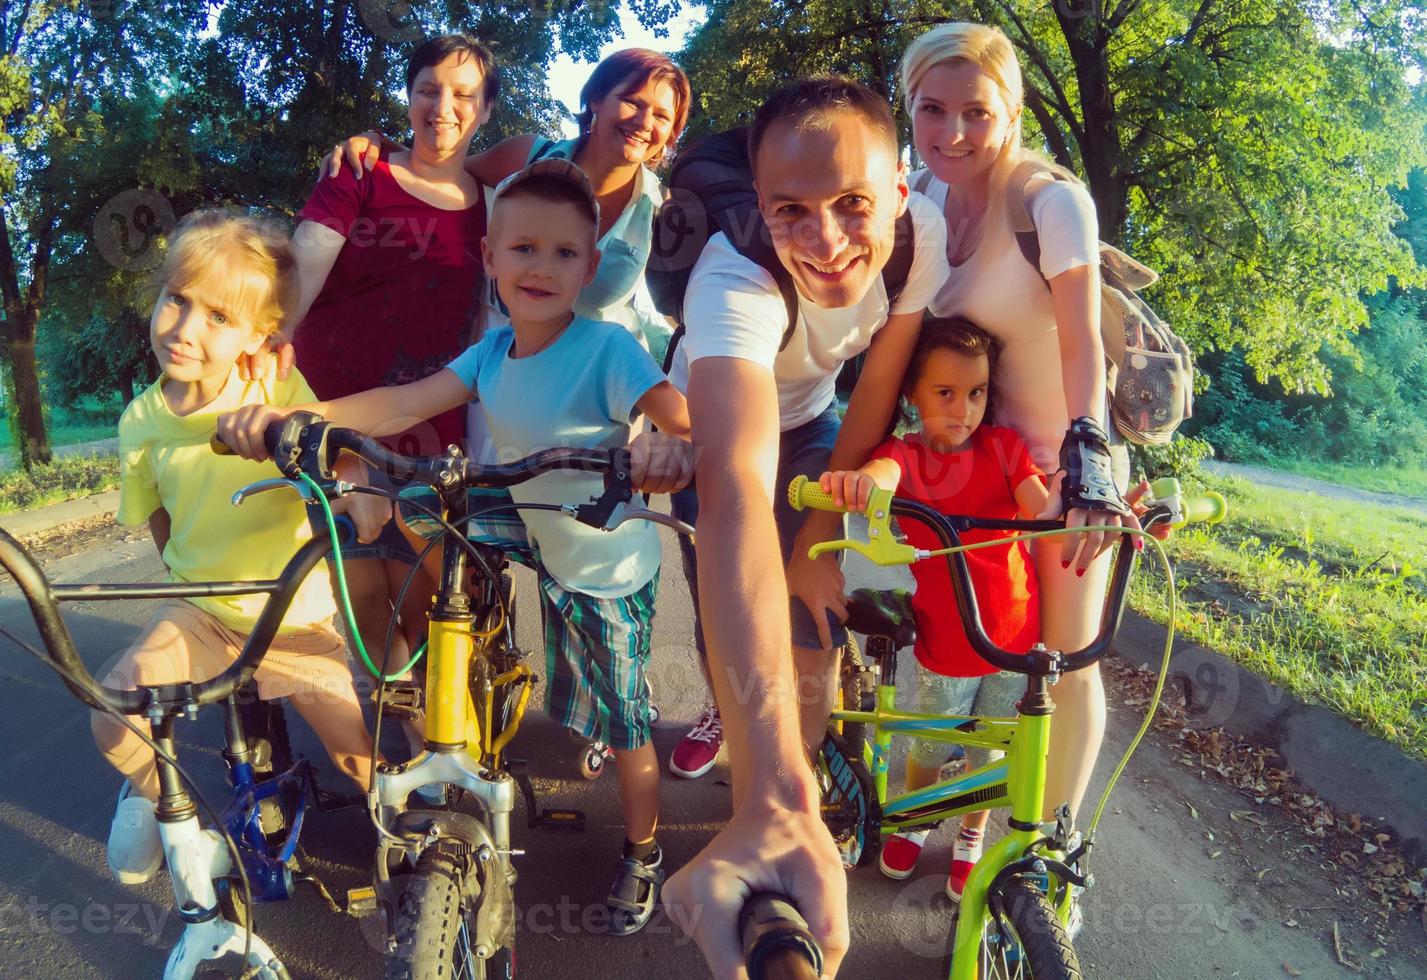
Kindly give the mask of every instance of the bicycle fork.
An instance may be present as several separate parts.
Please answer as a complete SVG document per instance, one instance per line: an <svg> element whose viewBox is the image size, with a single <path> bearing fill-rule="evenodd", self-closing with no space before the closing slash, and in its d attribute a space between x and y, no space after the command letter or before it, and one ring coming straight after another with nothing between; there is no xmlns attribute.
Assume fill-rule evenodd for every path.
<svg viewBox="0 0 1427 980"><path fill-rule="evenodd" d="M378 767L374 800L383 833L379 846L376 865L378 890L388 898L388 907L395 907L396 889L391 880L392 856L404 855L413 867L423 851L444 839L456 842L471 862L467 874L479 876L479 905L471 948L483 960L512 941L514 928L512 889L516 875L511 864L510 819L515 807L517 787L510 774L485 766L479 718L470 694L468 677L475 643L469 615L440 616L439 608L431 617L427 657L425 751L407 763ZM406 801L413 790L432 781L462 787L482 805L484 821L455 811L406 810Z"/></svg>
<svg viewBox="0 0 1427 980"><path fill-rule="evenodd" d="M978 975L978 956L982 932L985 927L990 887L1003 869L1023 858L1028 850L1043 837L1041 822L1044 805L1044 788L1052 706L1042 688L1038 699L1030 693L1020 705L1021 717L1008 756L1008 787L1012 805L1008 833L988 848L971 872L964 887L958 913L950 974L950 980L974 980Z"/></svg>

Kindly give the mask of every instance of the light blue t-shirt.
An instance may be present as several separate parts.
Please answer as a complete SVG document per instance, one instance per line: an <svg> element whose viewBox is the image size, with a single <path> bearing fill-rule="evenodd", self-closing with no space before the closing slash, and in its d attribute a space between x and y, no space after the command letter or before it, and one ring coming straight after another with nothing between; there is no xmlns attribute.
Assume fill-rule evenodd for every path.
<svg viewBox="0 0 1427 980"><path fill-rule="evenodd" d="M477 458L507 463L543 449L559 447L616 448L627 444L638 400L666 377L637 340L621 325L576 317L562 335L547 349L523 358L511 357L514 334L511 326L497 326L448 365L479 398L490 446L471 447ZM548 511L521 510L530 540L546 569L565 589L603 598L625 596L646 585L659 569L661 550L655 526L643 521L630 522L612 533L585 526L568 516ZM601 475L555 471L510 488L515 502L581 504L603 492Z"/></svg>

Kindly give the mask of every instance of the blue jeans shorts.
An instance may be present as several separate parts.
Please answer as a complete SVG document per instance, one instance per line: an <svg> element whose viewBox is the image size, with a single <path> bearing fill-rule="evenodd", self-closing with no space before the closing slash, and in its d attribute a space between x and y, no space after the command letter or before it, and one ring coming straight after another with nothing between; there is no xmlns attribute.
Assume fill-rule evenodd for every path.
<svg viewBox="0 0 1427 980"><path fill-rule="evenodd" d="M806 516L789 505L786 492L790 482L799 474L816 481L825 470L840 427L840 417L834 402L821 414L798 427L781 433L774 499L774 517L785 567L791 556L794 540ZM821 648L821 641L812 615L800 599L790 599L790 612L793 645L811 649ZM694 606L696 643L701 657L706 656L698 598L696 556L694 546L688 537L680 536L681 559ZM671 502L673 515L696 527L698 511L697 486L673 494ZM829 611L827 617L834 649L846 643L846 630Z"/></svg>
<svg viewBox="0 0 1427 980"><path fill-rule="evenodd" d="M1025 676L1004 671L973 677L946 676L932 671L918 662L916 666L916 710L921 713L948 716L971 716L1003 718L1016 716L1016 704L1024 693L1026 685ZM910 758L924 769L937 769L960 752L961 747L947 742L915 738L910 749ZM978 747L967 747L964 751L968 771L973 771L1001 757L1003 753Z"/></svg>

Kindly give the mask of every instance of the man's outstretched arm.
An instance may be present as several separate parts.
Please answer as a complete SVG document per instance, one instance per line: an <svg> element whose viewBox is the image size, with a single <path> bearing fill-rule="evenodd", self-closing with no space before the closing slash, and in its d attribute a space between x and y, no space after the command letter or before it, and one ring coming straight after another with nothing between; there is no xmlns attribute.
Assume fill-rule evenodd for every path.
<svg viewBox="0 0 1427 980"><path fill-rule="evenodd" d="M779 442L777 391L768 367L731 357L707 357L691 366L688 396L697 453L699 598L716 698L723 720L733 777L734 816L721 833L665 886L663 898L674 920L693 933L717 980L742 980L744 973L736 920L746 896L758 892L782 892L793 898L824 948L827 976L834 974L848 946L846 879L834 844L820 818L818 787L804 755L800 732L784 574L772 509L773 494L786 491L773 485Z"/></svg>

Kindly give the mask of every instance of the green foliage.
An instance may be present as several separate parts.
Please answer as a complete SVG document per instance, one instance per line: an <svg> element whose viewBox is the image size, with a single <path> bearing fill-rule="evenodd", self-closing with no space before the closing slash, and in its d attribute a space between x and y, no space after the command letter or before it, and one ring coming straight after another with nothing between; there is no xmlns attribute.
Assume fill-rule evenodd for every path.
<svg viewBox="0 0 1427 980"><path fill-rule="evenodd" d="M555 132L564 111L546 91L545 72L558 52L589 60L617 33L619 3L546 0L478 4L463 0L340 0L319 4L213 4L192 0L146 4L125 0L70 0L60 3L0 5L0 52L0 90L0 184L6 233L16 259L5 269L7 310L0 334L0 356L7 356L11 325L23 321L37 333L47 395L64 406L97 389L122 392L146 381L152 372L146 337L151 294L146 290L163 235L178 217L200 206L228 205L294 215L309 194L322 156L339 140L373 127L401 141L409 138L404 89L404 60L424 37L460 29L491 43L501 65L502 89L495 111L477 138L477 149L520 131ZM643 24L657 27L678 12L668 0L629 0ZM26 298L23 318L10 309L10 296Z"/></svg>
<svg viewBox="0 0 1427 980"><path fill-rule="evenodd" d="M0 473L0 513L23 510L118 488L118 457L96 455L61 457L47 464Z"/></svg>
<svg viewBox="0 0 1427 980"><path fill-rule="evenodd" d="M900 54L910 40L936 23L962 19L998 24L1017 46L1027 85L1027 139L1084 174L1100 213L1102 234L1165 275L1147 296L1198 352L1238 347L1257 378L1296 391L1329 391L1329 355L1352 357L1351 337L1367 320L1362 295L1422 281L1409 249L1391 230L1403 213L1387 191L1427 161L1427 99L1409 83L1410 72L1427 64L1427 17L1404 0L1205 3L1201 0L1166 0L1160 3L1074 4L1021 0L879 4L811 0L796 4L770 4L762 0L712 0L705 27L692 37L682 57L697 91L697 130L721 129L744 121L781 79L812 71L844 71L890 94Z"/></svg>
<svg viewBox="0 0 1427 980"><path fill-rule="evenodd" d="M1214 447L1205 440L1176 433L1167 445L1130 445L1132 471L1135 476L1141 475L1150 480L1166 477L1186 478L1199 475L1201 461L1214 456Z"/></svg>
<svg viewBox="0 0 1427 980"><path fill-rule="evenodd" d="M1213 379L1210 389L1196 402L1196 417L1185 428L1212 443L1225 460L1252 462L1310 458L1362 466L1427 465L1427 319L1423 293L1414 292L1372 302L1371 326L1356 337L1349 352L1324 357L1335 381L1336 395L1328 400L1314 395L1284 396L1257 381L1239 351L1208 356L1200 364Z"/></svg>

